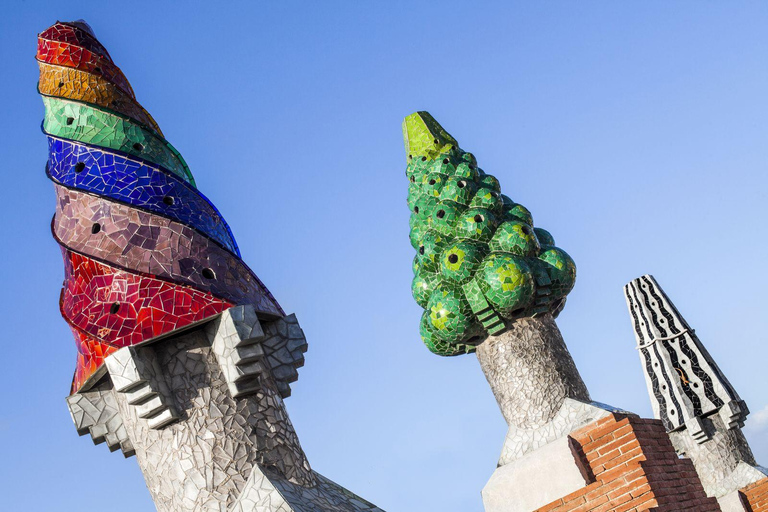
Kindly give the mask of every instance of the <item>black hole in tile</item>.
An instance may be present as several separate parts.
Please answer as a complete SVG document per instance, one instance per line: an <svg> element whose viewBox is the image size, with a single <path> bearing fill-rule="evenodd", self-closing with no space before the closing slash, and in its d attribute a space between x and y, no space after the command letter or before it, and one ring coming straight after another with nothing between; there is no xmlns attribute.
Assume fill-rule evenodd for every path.
<svg viewBox="0 0 768 512"><path fill-rule="evenodd" d="M135 150L140 152L141 151L144 149L143 145L139 143L135 143L134 142L133 147Z"/></svg>
<svg viewBox="0 0 768 512"><path fill-rule="evenodd" d="M116 302L112 304L110 308L110 314L115 314L119 311L120 303L118 302Z"/></svg>
<svg viewBox="0 0 768 512"><path fill-rule="evenodd" d="M442 209L438 211L436 215L437 215L437 217L441 219L444 218L446 213L444 209L443 211Z"/></svg>
<svg viewBox="0 0 768 512"><path fill-rule="evenodd" d="M440 143L438 141L438 140L439 139L433 139L433 142L436 144Z"/></svg>
<svg viewBox="0 0 768 512"><path fill-rule="evenodd" d="M527 227L529 226L523 226L521 230L522 230L523 234L527 236L530 235L530 229Z"/></svg>
<svg viewBox="0 0 768 512"><path fill-rule="evenodd" d="M82 172L85 168L85 166L84 162L77 162L74 167L74 171L77 173L78 173Z"/></svg>
<svg viewBox="0 0 768 512"><path fill-rule="evenodd" d="M419 207L417 206L414 207L414 212L418 214L419 212Z"/></svg>
<svg viewBox="0 0 768 512"><path fill-rule="evenodd" d="M419 247L419 254L423 255L425 252L425 248L423 245Z"/></svg>
<svg viewBox="0 0 768 512"><path fill-rule="evenodd" d="M175 201L173 197L169 196L165 196L163 199L163 203L169 206L171 206L173 205Z"/></svg>
<svg viewBox="0 0 768 512"><path fill-rule="evenodd" d="M72 117L68 117L66 121L67 126L68 125L72 125L74 121L74 118Z"/></svg>
<svg viewBox="0 0 768 512"><path fill-rule="evenodd" d="M92 234L96 234L100 232L101 230L101 225L98 223L94 223L92 226L91 232Z"/></svg>
<svg viewBox="0 0 768 512"><path fill-rule="evenodd" d="M478 214L473 217L475 223L480 223L484 221L484 217L482 215Z"/></svg>
<svg viewBox="0 0 768 512"><path fill-rule="evenodd" d="M520 309L513 310L511 313L512 316L517 316L521 315L524 311L524 308L518 308Z"/></svg>
<svg viewBox="0 0 768 512"><path fill-rule="evenodd" d="M457 183L458 188L464 188L466 186L466 182L462 180Z"/></svg>
<svg viewBox="0 0 768 512"><path fill-rule="evenodd" d="M204 268L202 271L202 276L206 279L215 279L215 274L213 270L209 268Z"/></svg>
<svg viewBox="0 0 768 512"><path fill-rule="evenodd" d="M427 159L426 155L425 157L424 155L421 159L422 161L426 161Z"/></svg>
<svg viewBox="0 0 768 512"><path fill-rule="evenodd" d="M431 179L430 181L429 179L429 185L434 185L436 184L436 180L435 179Z"/></svg>
<svg viewBox="0 0 768 512"><path fill-rule="evenodd" d="M450 254L448 257L448 261L453 264L457 263L459 258L458 257L456 254Z"/></svg>
<svg viewBox="0 0 768 512"><path fill-rule="evenodd" d="M415 180L415 176L411 176L410 179L411 182L414 183L415 183L416 179Z"/></svg>
<svg viewBox="0 0 768 512"><path fill-rule="evenodd" d="M100 74L101 72L101 68L99 67L94 67L93 71L94 71L95 74Z"/></svg>
<svg viewBox="0 0 768 512"><path fill-rule="evenodd" d="M63 81L58 83L58 88L62 88L64 86L64 82Z"/></svg>

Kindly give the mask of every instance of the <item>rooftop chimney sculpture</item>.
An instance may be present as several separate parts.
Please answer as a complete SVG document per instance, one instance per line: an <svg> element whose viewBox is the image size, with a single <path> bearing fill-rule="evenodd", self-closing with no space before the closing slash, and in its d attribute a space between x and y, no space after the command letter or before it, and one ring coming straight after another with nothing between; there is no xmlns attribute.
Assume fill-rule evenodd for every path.
<svg viewBox="0 0 768 512"><path fill-rule="evenodd" d="M498 466L482 492L486 512L642 510L661 505L667 510L719 511L716 500L706 497L700 483L694 479L670 491L665 482L693 470L690 461L678 460L661 424L592 401L555 322L576 280L575 263L546 230L534 226L530 211L501 193L499 180L479 168L474 155L465 151L426 111L406 116L403 127L406 150L411 243L416 252L412 290L416 302L424 309L420 324L420 335L427 348L437 355L452 356L475 352L509 427Z"/></svg>
<svg viewBox="0 0 768 512"><path fill-rule="evenodd" d="M748 443L741 430L749 410L695 333L653 277L646 274L623 287L655 416L662 421L678 454L692 459L707 494L734 503L734 510L750 510L738 507L740 490L768 477L768 470L757 465Z"/></svg>
<svg viewBox="0 0 768 512"><path fill-rule="evenodd" d="M46 108L43 128L50 149L46 170L58 197L51 230L64 255L65 277L60 303L61 312L74 334L78 355L68 403L77 431L129 456L136 456L158 511L371 511L380 509L311 470L284 406L308 345L294 315L286 315L271 293L242 259L232 233L216 208L199 190L183 157L165 138L154 119L137 102L129 82L84 21L57 23L39 34L37 56L40 69L39 90Z"/></svg>

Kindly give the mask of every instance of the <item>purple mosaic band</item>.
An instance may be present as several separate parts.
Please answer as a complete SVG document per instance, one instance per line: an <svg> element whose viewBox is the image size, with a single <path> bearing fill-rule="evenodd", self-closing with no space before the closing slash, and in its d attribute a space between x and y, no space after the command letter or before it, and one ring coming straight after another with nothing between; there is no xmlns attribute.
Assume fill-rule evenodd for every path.
<svg viewBox="0 0 768 512"><path fill-rule="evenodd" d="M131 271L155 275L160 278L198 289L237 304L253 304L259 313L272 316L284 316L282 309L256 275L238 258L195 230L183 224L92 195L56 185L57 205L53 226L54 236L66 247L74 251Z"/></svg>

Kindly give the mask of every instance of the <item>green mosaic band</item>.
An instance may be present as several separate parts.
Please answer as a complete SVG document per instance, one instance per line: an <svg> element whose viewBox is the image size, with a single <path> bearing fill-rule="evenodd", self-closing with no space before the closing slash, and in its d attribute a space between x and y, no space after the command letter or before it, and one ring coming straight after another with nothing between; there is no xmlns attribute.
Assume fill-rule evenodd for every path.
<svg viewBox="0 0 768 512"><path fill-rule="evenodd" d="M179 153L171 144L127 118L81 103L52 97L42 96L46 111L43 130L50 135L118 151L150 162L163 167L194 186L194 180L186 163Z"/></svg>

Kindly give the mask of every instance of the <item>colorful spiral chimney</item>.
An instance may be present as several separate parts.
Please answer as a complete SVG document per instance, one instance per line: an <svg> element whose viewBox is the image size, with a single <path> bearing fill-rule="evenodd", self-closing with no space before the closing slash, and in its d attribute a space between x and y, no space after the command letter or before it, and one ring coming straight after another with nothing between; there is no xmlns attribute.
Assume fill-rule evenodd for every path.
<svg viewBox="0 0 768 512"><path fill-rule="evenodd" d="M105 357L119 348L139 344L210 317L235 305L252 304L263 319L284 317L283 310L265 286L241 258L235 239L218 210L196 187L191 173L181 154L166 140L155 120L140 106L128 81L85 22L58 22L38 36L37 58L40 69L39 90L46 108L42 129L50 143L46 173L53 182L58 200L51 232L63 251L65 278L60 300L61 314L72 329L78 350L77 363L71 391L78 391L101 366Z"/></svg>

